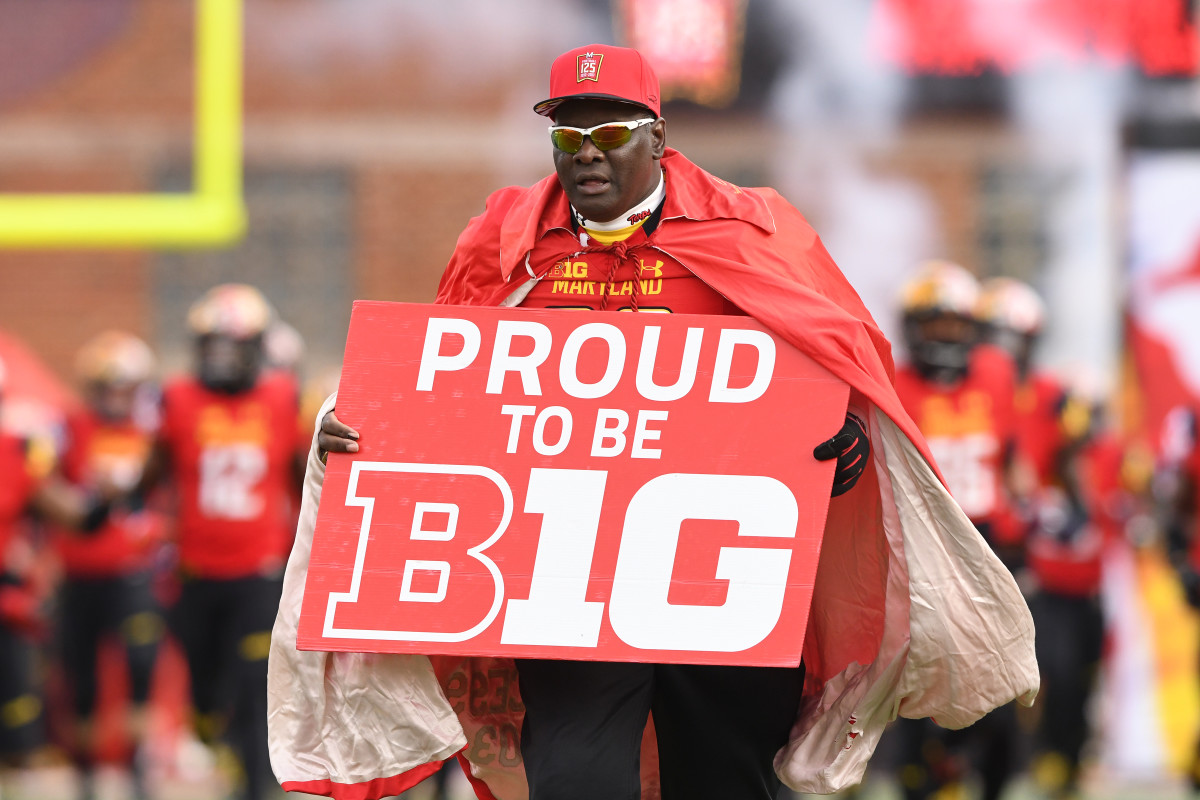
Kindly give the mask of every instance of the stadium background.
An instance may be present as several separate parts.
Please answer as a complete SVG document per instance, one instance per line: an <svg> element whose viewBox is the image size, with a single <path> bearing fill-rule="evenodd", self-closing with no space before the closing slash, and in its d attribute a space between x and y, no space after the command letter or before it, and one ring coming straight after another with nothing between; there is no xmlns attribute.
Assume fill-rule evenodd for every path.
<svg viewBox="0 0 1200 800"><path fill-rule="evenodd" d="M0 250L0 331L23 342L65 383L79 345L107 327L129 329L155 346L167 373L189 365L184 310L206 287L232 279L258 285L306 341L303 376L319 390L334 380L352 299L429 301L459 231L497 186L532 183L550 169L543 119L531 113L555 54L590 40L636 44L652 55L674 99L665 106L670 143L713 173L739 184L775 186L808 216L889 335L897 333L896 291L917 262L931 256L950 257L982 277L1011 274L1041 290L1050 309L1042 359L1080 392L1107 403L1132 444L1150 451L1164 410L1200 390L1200 202L1200 85L1195 3L1184 0L598 0L440 0L243 0L244 234L217 246L65 246L53 239ZM57 193L146 194L190 192L196 148L197 11L207 0L0 0L0 194L12 199ZM1195 625L1150 549L1133 553L1113 574L1127 575L1128 634L1114 637L1113 667L1098 709L1098 774L1172 797L1200 715L1195 686Z"/></svg>

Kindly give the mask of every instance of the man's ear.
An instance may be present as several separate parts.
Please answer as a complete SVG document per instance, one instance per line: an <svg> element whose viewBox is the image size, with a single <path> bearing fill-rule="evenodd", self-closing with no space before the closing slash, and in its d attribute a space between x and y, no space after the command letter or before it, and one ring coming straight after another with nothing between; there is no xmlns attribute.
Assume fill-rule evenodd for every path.
<svg viewBox="0 0 1200 800"><path fill-rule="evenodd" d="M650 129L653 141L652 154L654 159L658 160L663 156L666 144L666 120L660 117L652 125Z"/></svg>

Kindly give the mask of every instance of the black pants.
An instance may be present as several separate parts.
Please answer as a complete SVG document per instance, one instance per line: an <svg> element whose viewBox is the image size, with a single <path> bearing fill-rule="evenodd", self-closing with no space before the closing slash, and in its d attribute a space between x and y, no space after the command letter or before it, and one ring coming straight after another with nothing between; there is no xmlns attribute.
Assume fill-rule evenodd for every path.
<svg viewBox="0 0 1200 800"><path fill-rule="evenodd" d="M978 778L980 800L998 800L1020 768L1019 731L1015 702L1011 702L990 712L971 726L958 730L949 730L938 727L931 719L898 719L888 730L887 735L899 741L888 742L897 749L899 762L898 777L905 800L927 800L949 785L970 780L973 776Z"/></svg>
<svg viewBox="0 0 1200 800"><path fill-rule="evenodd" d="M0 622L0 767L7 762L15 763L42 744L44 733L43 704L41 690L35 678L37 654L33 642Z"/></svg>
<svg viewBox="0 0 1200 800"><path fill-rule="evenodd" d="M1035 596L1030 603L1038 634L1036 641L1037 658L1042 678L1041 700L1043 704L1039 747L1062 755L1071 771L1069 778L1072 782L1077 777L1081 751L1088 735L1087 705L1101 658L1103 641L1103 617L1098 598L1071 596L1044 592Z"/></svg>
<svg viewBox="0 0 1200 800"><path fill-rule="evenodd" d="M173 627L183 647L189 668L192 700L197 716L197 734L206 742L225 735L245 770L247 800L263 798L274 782L270 772L267 744L267 662L271 631L278 608L282 585L280 578L253 576L228 580L186 578L173 617Z"/></svg>
<svg viewBox="0 0 1200 800"><path fill-rule="evenodd" d="M518 660L517 666L526 713L520 741L532 800L637 800L640 796L640 747L649 712L654 712L663 800L691 800L708 797L730 800L772 800L781 785L771 765L795 721L803 687L803 669L530 660Z"/></svg>
<svg viewBox="0 0 1200 800"><path fill-rule="evenodd" d="M97 657L102 637L114 636L125 651L132 703L143 705L149 696L154 666L165 625L162 614L151 588L151 576L146 572L131 575L102 578L68 578L61 590L61 615L59 636L64 668L71 687L74 711L80 717L90 717L94 711L97 689Z"/></svg>

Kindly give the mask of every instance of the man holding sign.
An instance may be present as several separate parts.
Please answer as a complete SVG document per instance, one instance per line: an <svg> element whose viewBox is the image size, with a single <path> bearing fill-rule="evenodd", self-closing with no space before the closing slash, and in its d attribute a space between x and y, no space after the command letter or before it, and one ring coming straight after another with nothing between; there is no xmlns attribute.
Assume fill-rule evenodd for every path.
<svg viewBox="0 0 1200 800"><path fill-rule="evenodd" d="M362 532L331 547L313 539L326 453L359 453L359 435L326 406L309 464L305 503L272 646L272 762L286 789L374 798L409 787L457 752L483 798L638 798L643 787L660 785L663 797L773 798L781 779L801 791L829 792L859 780L883 726L899 712L961 727L1015 696L1031 702L1037 683L1030 618L1016 586L939 483L923 440L895 398L890 347L805 220L773 190L739 188L710 175L667 148L656 77L639 52L594 44L561 55L551 69L550 97L534 109L549 118L556 173L533 187L501 189L462 233L436 299L448 305L675 313L728 319L689 327L648 324L645 313L594 323L548 311L511 314L460 309L372 328L372 308L357 306L350 341L379 341L397 324L399 345L375 356L399 375L386 393L436 421L440 383L458 408L442 416L448 426L487 418L500 453L529 459L519 478L470 464L468 453L431 464L418 457L439 445L422 434L363 427L362 457L403 454L409 461L332 461L321 528L337 539L330 503L361 506ZM404 518L409 553L435 553L461 529L468 502L410 502L371 488L377 472L449 473L476 498L495 496L495 534L466 553L491 571L492 608L468 634L402 612L388 635L355 608L369 591L374 524ZM739 537L797 538L816 519L813 548L724 547L715 569L725 597L686 597L687 590L714 581L680 579L679 544L691 524L731 520ZM458 568L446 560L408 556L399 599L440 613ZM684 456L679 417L706 403L725 416L693 429L724 474L683 466L660 473L637 465ZM764 591L775 599L761 631L705 644L704 628ZM722 418L735 431L752 409L778 426L776 441L742 464L740 439L721 434ZM502 537L523 496L524 519L541 516L536 557L513 550L514 534ZM352 588L320 590L341 580L326 556L356 551ZM657 738L658 775L638 762L649 713ZM521 747L497 734L481 740L485 716L502 732L508 719L519 722ZM787 660L754 650L791 632L797 638ZM806 583L812 611L792 621L791 589ZM680 366L671 385L656 367L660 341ZM408 653L365 660L351 653L297 652L302 647ZM646 657L600 660L589 648L636 648ZM807 408L803 391L823 386L841 394ZM829 427L814 433L788 418L829 415ZM342 398L360 409L355 380L344 374ZM489 653L515 654L522 705L508 679L514 662ZM595 459L624 456L620 470L596 471ZM496 651L444 643L495 641ZM373 636L410 642L371 648ZM384 587L377 607L397 606ZM454 661L416 653L465 653Z"/></svg>

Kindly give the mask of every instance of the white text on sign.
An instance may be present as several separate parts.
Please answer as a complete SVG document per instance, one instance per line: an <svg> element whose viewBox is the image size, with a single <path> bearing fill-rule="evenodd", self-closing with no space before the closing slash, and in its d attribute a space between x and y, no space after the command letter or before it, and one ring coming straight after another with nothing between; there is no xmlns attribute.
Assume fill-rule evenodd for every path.
<svg viewBox="0 0 1200 800"><path fill-rule="evenodd" d="M611 393L623 377L629 348L623 330L609 323L587 323L572 330L564 341L557 369L557 381L567 395L580 399L598 399ZM721 329L707 399L714 403L748 403L762 397L771 382L776 356L776 342L762 330ZM518 378L525 396L541 396L541 373L553 349L553 333L547 325L531 320L500 320L497 326L494 345L488 364L485 393L502 394L507 376L513 374ZM434 317L429 319L415 389L432 392L437 373L462 371L471 366L480 354L482 334L477 324L465 319ZM644 399L660 403L682 399L695 388L704 329L688 329L678 380L669 386L657 385L653 379L662 328L654 325L645 327L640 345L635 380L636 391ZM602 377L587 383L579 378L580 352L591 340L606 344L607 360ZM732 387L730 381L734 351L739 345L753 348L758 356L755 374L747 387ZM514 354L514 342L520 339L530 340L532 351L521 355ZM443 344L455 345L461 339L459 351L443 354Z"/></svg>
<svg viewBox="0 0 1200 800"><path fill-rule="evenodd" d="M515 645L597 647L606 603L586 599L608 478L606 471L532 468L523 511L542 516L528 598L506 598L503 576L485 552L502 538L511 518L512 489L498 473L483 467L376 462L355 462L346 503L365 508L350 592L329 594L324 635L333 638L372 638L420 641L465 641L492 625L503 611L501 642ZM629 646L645 649L736 652L755 646L773 631L781 616L793 551L789 540L776 547L754 544L721 548L713 578L727 582L727 596L721 605L688 605L668 602L682 525L685 520L721 520L737 522L739 538L790 540L795 537L798 512L796 498L783 482L764 476L669 473L651 479L634 494L625 511L615 573L606 609L613 632ZM371 541L378 541L371 528L376 498L359 492L360 477L370 472L403 473L408 476L474 475L490 481L505 501L500 525L482 542L464 541L452 521L436 534L426 530L421 517L432 508L458 516L437 492L416 500L408 537L442 543L444 557L397 564L395 569L363 571ZM339 605L354 606L368 581L393 581L404 575L398 592L390 591L397 604L420 603L405 619L435 620L439 606L454 607L456 582L489 574L493 595L480 617L461 629L387 631L340 628L336 622ZM423 593L411 589L413 571L437 572L437 590ZM483 568L457 576L452 564L474 562Z"/></svg>

